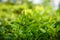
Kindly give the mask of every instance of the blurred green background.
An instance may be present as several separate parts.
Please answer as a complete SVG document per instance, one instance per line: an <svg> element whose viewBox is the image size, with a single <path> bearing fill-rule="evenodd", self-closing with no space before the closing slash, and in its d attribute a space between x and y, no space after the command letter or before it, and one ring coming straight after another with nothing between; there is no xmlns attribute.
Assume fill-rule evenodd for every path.
<svg viewBox="0 0 60 40"><path fill-rule="evenodd" d="M38 0L40 1L36 0L0 0L0 40L60 40L59 36L60 38L60 12L59 1L56 1L52 0L54 1L50 0ZM59 2L57 4L54 2Z"/></svg>

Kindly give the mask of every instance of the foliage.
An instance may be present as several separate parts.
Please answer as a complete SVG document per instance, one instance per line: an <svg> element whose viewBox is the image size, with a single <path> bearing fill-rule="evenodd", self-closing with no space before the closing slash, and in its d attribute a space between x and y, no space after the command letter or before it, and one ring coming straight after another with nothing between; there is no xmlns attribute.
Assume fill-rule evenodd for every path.
<svg viewBox="0 0 60 40"><path fill-rule="evenodd" d="M51 9L53 8L49 7L45 8L46 7L36 5L36 6L31 8L27 5L26 4L22 5L1 5L0 8L0 40L57 40L57 33L56 35L57 31L58 24L57 21L58 20L57 17L56 12ZM58 29L59 29L59 28L58 27Z"/></svg>

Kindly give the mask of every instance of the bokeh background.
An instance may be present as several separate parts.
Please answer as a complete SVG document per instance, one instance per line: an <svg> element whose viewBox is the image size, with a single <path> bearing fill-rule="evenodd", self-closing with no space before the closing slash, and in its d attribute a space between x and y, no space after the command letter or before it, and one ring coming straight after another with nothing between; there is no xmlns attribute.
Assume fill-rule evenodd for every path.
<svg viewBox="0 0 60 40"><path fill-rule="evenodd" d="M60 40L60 0L0 0L0 40Z"/></svg>

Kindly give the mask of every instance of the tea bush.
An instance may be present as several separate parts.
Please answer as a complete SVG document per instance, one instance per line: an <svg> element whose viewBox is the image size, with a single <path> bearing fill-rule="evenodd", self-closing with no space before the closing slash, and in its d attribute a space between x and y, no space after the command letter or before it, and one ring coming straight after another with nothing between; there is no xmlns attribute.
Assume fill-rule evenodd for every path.
<svg viewBox="0 0 60 40"><path fill-rule="evenodd" d="M9 6L5 5L1 5L0 8L0 40L57 40L57 32L58 30L56 29L60 29L56 26L58 26L57 21L58 19L56 18L58 18L55 11L53 11L50 7L46 8L42 7L44 6L40 6L32 7L31 9L26 5L7 5Z"/></svg>

